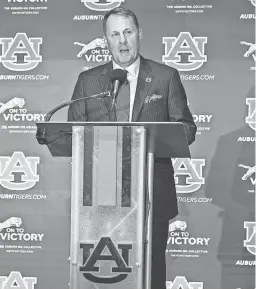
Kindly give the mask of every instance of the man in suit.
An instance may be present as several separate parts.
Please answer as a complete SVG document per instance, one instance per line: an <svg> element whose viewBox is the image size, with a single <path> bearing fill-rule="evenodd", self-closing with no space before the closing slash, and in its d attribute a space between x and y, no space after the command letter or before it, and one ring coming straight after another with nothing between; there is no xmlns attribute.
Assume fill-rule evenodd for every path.
<svg viewBox="0 0 256 289"><path fill-rule="evenodd" d="M195 139L196 127L187 104L187 98L177 70L168 66L143 58L139 53L142 32L137 19L133 12L124 8L116 8L106 13L103 22L103 30L108 47L112 55L112 61L81 73L75 87L72 99L81 98L111 89L111 82L110 77L113 69L125 69L127 74L127 81L119 89L116 101L116 109L111 111L112 98L104 98L103 101L93 100L76 102L69 108L68 121L93 121L105 122L111 121L154 122L183 122L188 144L192 143ZM174 178L174 173L170 157L166 159L155 159L153 194L153 229L152 252L152 289L165 289L166 273L165 253L168 234L168 222L178 214L177 202Z"/></svg>

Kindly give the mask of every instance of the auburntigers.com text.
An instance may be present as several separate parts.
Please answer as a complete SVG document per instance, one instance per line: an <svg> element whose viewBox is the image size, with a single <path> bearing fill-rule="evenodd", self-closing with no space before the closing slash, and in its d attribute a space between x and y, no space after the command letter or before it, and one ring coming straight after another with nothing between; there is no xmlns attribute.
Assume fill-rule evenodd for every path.
<svg viewBox="0 0 256 289"><path fill-rule="evenodd" d="M47 197L47 195L37 194L0 194L0 199L17 199L22 200L20 199L27 200L45 200Z"/></svg>
<svg viewBox="0 0 256 289"><path fill-rule="evenodd" d="M5 75L0 75L0 80L49 80L50 75L23 75L21 74L11 75L3 74Z"/></svg>
<svg viewBox="0 0 256 289"><path fill-rule="evenodd" d="M212 202L212 198L200 197L177 197L177 201L180 202L187 202L202 203L208 203Z"/></svg>

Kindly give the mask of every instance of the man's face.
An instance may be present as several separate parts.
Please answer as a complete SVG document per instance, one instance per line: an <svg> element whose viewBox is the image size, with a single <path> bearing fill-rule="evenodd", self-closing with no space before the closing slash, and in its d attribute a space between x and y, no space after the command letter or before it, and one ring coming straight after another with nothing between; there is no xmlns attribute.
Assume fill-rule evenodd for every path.
<svg viewBox="0 0 256 289"><path fill-rule="evenodd" d="M107 21L106 26L106 38L108 45L108 47L112 55L114 61L121 66L125 68L132 64L138 57L139 53L141 34L141 30L137 29L131 17L126 17L118 15L110 15Z"/></svg>

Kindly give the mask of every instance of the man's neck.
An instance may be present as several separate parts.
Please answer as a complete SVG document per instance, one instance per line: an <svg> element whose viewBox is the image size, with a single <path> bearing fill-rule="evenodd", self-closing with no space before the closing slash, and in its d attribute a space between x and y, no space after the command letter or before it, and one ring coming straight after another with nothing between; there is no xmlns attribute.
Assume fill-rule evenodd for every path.
<svg viewBox="0 0 256 289"><path fill-rule="evenodd" d="M133 63L128 66L125 67L120 65L121 64L117 64L113 59L112 61L113 65L113 69L119 68L127 70L132 76L137 77L139 72L140 62L140 57L138 57Z"/></svg>
<svg viewBox="0 0 256 289"><path fill-rule="evenodd" d="M118 66L124 69L126 69L132 65L136 62L138 62L138 60L140 57L140 55L138 55L138 57L131 63L127 65L123 64L120 63L120 64L116 62L112 59L112 63L116 64L114 65L117 66Z"/></svg>

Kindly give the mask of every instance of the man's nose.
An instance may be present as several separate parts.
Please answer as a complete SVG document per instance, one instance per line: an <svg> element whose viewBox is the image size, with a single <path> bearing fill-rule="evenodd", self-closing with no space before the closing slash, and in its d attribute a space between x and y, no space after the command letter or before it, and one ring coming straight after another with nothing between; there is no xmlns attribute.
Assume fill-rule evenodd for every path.
<svg viewBox="0 0 256 289"><path fill-rule="evenodd" d="M124 34L120 34L119 42L122 43L126 43L127 41L127 39L125 35Z"/></svg>

